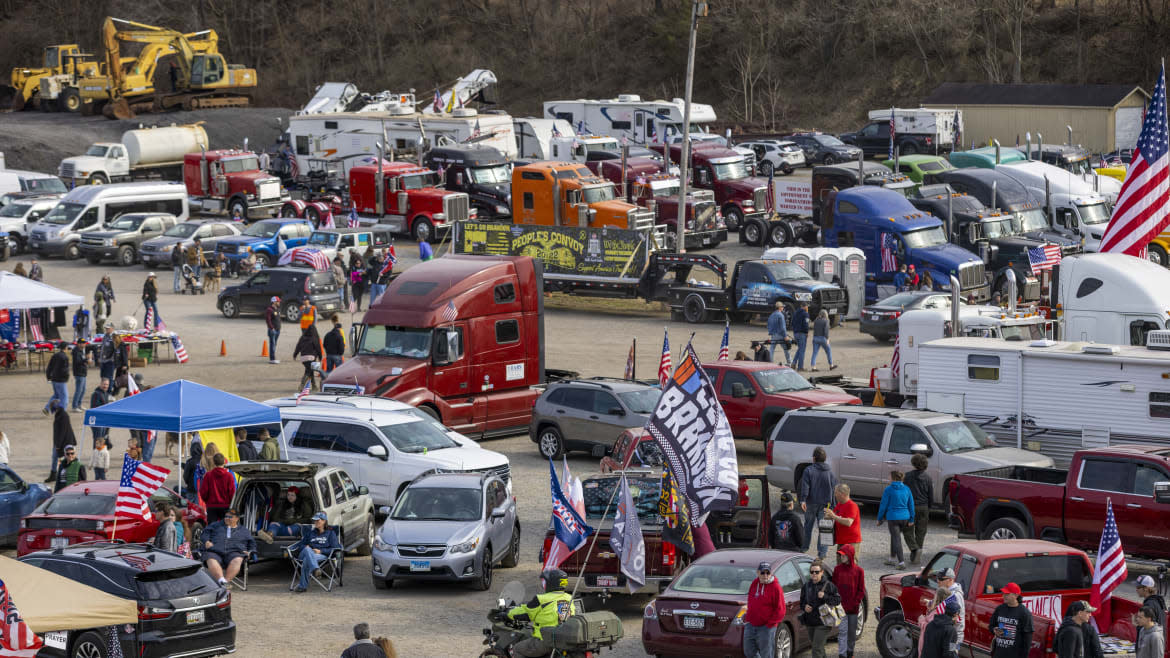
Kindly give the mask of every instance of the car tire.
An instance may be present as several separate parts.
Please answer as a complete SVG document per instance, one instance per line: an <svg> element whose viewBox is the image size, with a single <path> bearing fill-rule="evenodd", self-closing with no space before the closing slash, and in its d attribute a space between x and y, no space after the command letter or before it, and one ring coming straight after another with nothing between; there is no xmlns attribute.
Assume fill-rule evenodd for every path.
<svg viewBox="0 0 1170 658"><path fill-rule="evenodd" d="M490 546L484 548L480 573L478 577L472 583L473 588L478 591L486 591L490 589L493 577L492 552Z"/></svg>
<svg viewBox="0 0 1170 658"><path fill-rule="evenodd" d="M1031 534L1023 522L1018 519L1010 517L1002 517L993 521L986 526L980 534L981 539L1027 539L1031 538Z"/></svg>
<svg viewBox="0 0 1170 658"><path fill-rule="evenodd" d="M519 563L520 557L520 538L521 532L519 524L516 524L509 542L508 552L501 562L501 567L510 568L516 567Z"/></svg>
<svg viewBox="0 0 1170 658"><path fill-rule="evenodd" d="M95 254L87 254L85 257L88 263L92 265L99 265L102 261L101 255Z"/></svg>
<svg viewBox="0 0 1170 658"><path fill-rule="evenodd" d="M549 425L542 428L538 431L537 440L538 448L542 456L549 459L559 459L563 457L565 453L565 447L563 437L559 430L555 426Z"/></svg>
<svg viewBox="0 0 1170 658"><path fill-rule="evenodd" d="M765 161L760 164L760 175L765 177L770 175L774 172L774 167L771 162Z"/></svg>
<svg viewBox="0 0 1170 658"><path fill-rule="evenodd" d="M822 164L826 166L835 164L836 160L833 155L827 154L823 157Z"/></svg>
<svg viewBox="0 0 1170 658"><path fill-rule="evenodd" d="M775 658L791 658L794 654L794 637L791 629L785 622L778 625L774 640Z"/></svg>
<svg viewBox="0 0 1170 658"><path fill-rule="evenodd" d="M64 253L65 260L77 260L81 256L81 252L78 243L72 243L65 248Z"/></svg>
<svg viewBox="0 0 1170 658"><path fill-rule="evenodd" d="M262 266L262 269L268 269L272 267L272 257L267 254L261 253L256 255L256 260L258 264Z"/></svg>
<svg viewBox="0 0 1170 658"><path fill-rule="evenodd" d="M119 266L126 267L133 265L137 259L134 247L129 245L124 245L118 249L117 256L117 261Z"/></svg>
<svg viewBox="0 0 1170 658"><path fill-rule="evenodd" d="M109 650L105 640L99 633L93 631L89 631L82 634L74 643L69 655L72 658L107 658L109 655Z"/></svg>
<svg viewBox="0 0 1170 658"><path fill-rule="evenodd" d="M419 243L428 242L433 240L435 231L433 226L429 219L424 216L419 216L413 222L411 228L411 234L414 240Z"/></svg>
<svg viewBox="0 0 1170 658"><path fill-rule="evenodd" d="M704 299L699 295L692 292L683 302L683 312L684 318L688 323L695 324L701 323L706 320L707 312Z"/></svg>
<svg viewBox="0 0 1170 658"><path fill-rule="evenodd" d="M238 317L240 312L238 302L235 298L227 297L221 301L220 306L221 312L226 318L233 319Z"/></svg>
<svg viewBox="0 0 1170 658"><path fill-rule="evenodd" d="M238 197L234 197L228 204L227 208L229 217L234 217L237 210L239 211L241 220L246 221L248 217L248 205L245 199Z"/></svg>
<svg viewBox="0 0 1170 658"><path fill-rule="evenodd" d="M295 205L291 203L285 203L281 208L278 215L282 218L298 218L297 209Z"/></svg>
<svg viewBox="0 0 1170 658"><path fill-rule="evenodd" d="M320 215L318 211L315 207L310 206L305 208L304 218L310 221L314 229L318 229L320 222Z"/></svg>
<svg viewBox="0 0 1170 658"><path fill-rule="evenodd" d="M1170 259L1165 249L1157 244L1151 243L1147 245L1147 257L1152 262L1163 267L1170 267Z"/></svg>
<svg viewBox="0 0 1170 658"><path fill-rule="evenodd" d="M723 213L725 224L728 231L737 231L743 226L744 220L744 213L740 208L734 205L730 205L725 208Z"/></svg>
<svg viewBox="0 0 1170 658"><path fill-rule="evenodd" d="M355 551L356 555L361 556L367 556L371 555L374 535L377 528L374 516L371 512L367 519L365 531L365 540Z"/></svg>
<svg viewBox="0 0 1170 658"><path fill-rule="evenodd" d="M58 102L58 110L63 112L76 113L80 112L82 106L82 102L79 91L76 87L69 87L60 96Z"/></svg>
<svg viewBox="0 0 1170 658"><path fill-rule="evenodd" d="M884 658L917 658L917 642L912 632L910 623L905 620L902 611L886 613L881 619L876 632L876 641L879 654Z"/></svg>
<svg viewBox="0 0 1170 658"><path fill-rule="evenodd" d="M101 173L94 173L87 178L86 184L93 185L101 185L106 184L110 181L107 176Z"/></svg>
<svg viewBox="0 0 1170 658"><path fill-rule="evenodd" d="M419 406L418 409L419 409L430 416L435 420L439 422L442 422L439 412L433 407L424 404Z"/></svg>
<svg viewBox="0 0 1170 658"><path fill-rule="evenodd" d="M372 584L376 590L388 590L393 588L393 579L384 579L377 576L372 576Z"/></svg>
<svg viewBox="0 0 1170 658"><path fill-rule="evenodd" d="M787 223L782 221L774 224L771 228L768 234L768 245L775 247L786 247L791 246L796 242L791 227Z"/></svg>
<svg viewBox="0 0 1170 658"><path fill-rule="evenodd" d="M282 318L287 322L295 324L299 323L301 316L300 305L296 302L292 301L285 303L281 311Z"/></svg>
<svg viewBox="0 0 1170 658"><path fill-rule="evenodd" d="M763 229L759 222L753 220L746 223L741 227L741 233L744 243L750 246L761 246L763 238Z"/></svg>

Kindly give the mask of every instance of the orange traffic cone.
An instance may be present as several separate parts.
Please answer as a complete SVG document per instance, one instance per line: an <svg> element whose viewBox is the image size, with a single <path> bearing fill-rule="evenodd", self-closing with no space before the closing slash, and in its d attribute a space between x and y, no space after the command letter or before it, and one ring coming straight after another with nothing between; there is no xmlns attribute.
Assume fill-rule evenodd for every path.
<svg viewBox="0 0 1170 658"><path fill-rule="evenodd" d="M269 357L268 345L268 341L264 339L261 353L260 357Z"/></svg>
<svg viewBox="0 0 1170 658"><path fill-rule="evenodd" d="M225 340L221 340L221 343L220 356L227 356L226 345L226 344Z"/></svg>
<svg viewBox="0 0 1170 658"><path fill-rule="evenodd" d="M321 353L324 357L325 352L324 351L323 344L323 340L319 338L319 345L321 352Z"/></svg>

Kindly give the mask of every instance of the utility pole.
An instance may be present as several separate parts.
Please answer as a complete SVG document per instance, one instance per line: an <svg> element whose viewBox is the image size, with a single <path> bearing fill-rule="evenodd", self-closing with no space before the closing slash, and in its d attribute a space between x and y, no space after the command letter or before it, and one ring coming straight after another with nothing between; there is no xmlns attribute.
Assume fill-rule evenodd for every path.
<svg viewBox="0 0 1170 658"><path fill-rule="evenodd" d="M687 198L691 159L690 154L690 135L691 105L698 18L708 16L708 0L692 0L692 11L690 29L685 88L683 134L680 163L680 194L676 232L678 253L686 253L685 245ZM669 144L664 150L669 151Z"/></svg>

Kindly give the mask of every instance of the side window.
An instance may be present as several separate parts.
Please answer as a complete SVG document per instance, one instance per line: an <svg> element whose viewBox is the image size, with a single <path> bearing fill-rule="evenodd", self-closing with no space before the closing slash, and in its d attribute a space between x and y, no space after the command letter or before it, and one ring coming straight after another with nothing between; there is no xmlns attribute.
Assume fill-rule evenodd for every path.
<svg viewBox="0 0 1170 658"><path fill-rule="evenodd" d="M157 233L162 231L162 225L161 220L156 218L146 220L144 228L146 232L150 232Z"/></svg>
<svg viewBox="0 0 1170 658"><path fill-rule="evenodd" d="M880 421L856 421L851 429L848 441L848 447L860 450L880 451L887 423Z"/></svg>
<svg viewBox="0 0 1170 658"><path fill-rule="evenodd" d="M97 223L98 215L98 208L89 208L76 223L76 229L80 230L94 225ZM108 216L107 221L111 220L114 216Z"/></svg>
<svg viewBox="0 0 1170 658"><path fill-rule="evenodd" d="M725 374L720 390L720 395L732 396L735 389L735 384L739 384L750 392L753 388L749 378L743 373L728 370Z"/></svg>
<svg viewBox="0 0 1170 658"><path fill-rule="evenodd" d="M593 411L593 404L594 390L575 388L566 388L564 391L564 405L571 408L583 411Z"/></svg>
<svg viewBox="0 0 1170 658"><path fill-rule="evenodd" d="M1101 279L1093 277L1086 277L1079 285L1076 292L1076 296L1078 299L1091 294L1103 286L1103 282Z"/></svg>
<svg viewBox="0 0 1170 658"><path fill-rule="evenodd" d="M534 197L533 193L529 192L523 192L523 209L530 210L534 209Z"/></svg>
<svg viewBox="0 0 1170 658"><path fill-rule="evenodd" d="M514 302L516 299L514 284L510 283L506 283L495 286L493 295L495 303L505 303Z"/></svg>
<svg viewBox="0 0 1170 658"><path fill-rule="evenodd" d="M1123 493L1128 493L1132 490L1134 479L1134 464L1125 462L1091 458L1082 460L1082 467L1079 482L1079 487L1085 489Z"/></svg>
<svg viewBox="0 0 1170 658"><path fill-rule="evenodd" d="M267 272L261 272L249 279L247 284L251 286L260 286L268 284L271 278L271 274Z"/></svg>
<svg viewBox="0 0 1170 658"><path fill-rule="evenodd" d="M610 414L613 409L620 409L621 407L616 398L612 394L601 392L595 392L594 397L594 412L600 414Z"/></svg>
<svg viewBox="0 0 1170 658"><path fill-rule="evenodd" d="M496 480L491 482L488 486L487 493L488 506L493 509L502 505L506 502L506 491L504 486L500 481Z"/></svg>
<svg viewBox="0 0 1170 658"><path fill-rule="evenodd" d="M889 446L889 452L899 454L912 454L911 446L917 443L921 443L930 446L930 443L926 436L917 428L912 426L899 423L895 425L892 431Z"/></svg>
<svg viewBox="0 0 1170 658"><path fill-rule="evenodd" d="M760 509L763 507L764 485L762 479L757 477L740 478L740 493L739 506L748 509Z"/></svg>
<svg viewBox="0 0 1170 658"><path fill-rule="evenodd" d="M1161 328L1154 322L1146 320L1135 320L1129 324L1130 334L1130 345L1141 346L1145 346L1147 334L1151 331L1159 330Z"/></svg>
<svg viewBox="0 0 1170 658"><path fill-rule="evenodd" d="M956 583L960 585L965 593L971 592L971 583L978 561L968 556L964 556L956 573Z"/></svg>
<svg viewBox="0 0 1170 658"><path fill-rule="evenodd" d="M518 321L514 319L496 321L495 328L496 340L497 344L502 344L515 343L519 341L519 332Z"/></svg>
<svg viewBox="0 0 1170 658"><path fill-rule="evenodd" d="M159 205L158 211L167 213L178 218L184 214L184 200L180 199L174 199L161 202Z"/></svg>
<svg viewBox="0 0 1170 658"><path fill-rule="evenodd" d="M562 388L555 388L546 396L545 401L550 404L564 404L566 389Z"/></svg>
<svg viewBox="0 0 1170 658"><path fill-rule="evenodd" d="M836 213L855 214L859 212L859 208L853 203L846 201L838 201Z"/></svg>
<svg viewBox="0 0 1170 658"><path fill-rule="evenodd" d="M784 418L775 439L782 444L789 443L819 445L830 445L834 440L846 422L844 418L827 417L819 415L795 415L789 414ZM811 449L807 454L811 455Z"/></svg>
<svg viewBox="0 0 1170 658"><path fill-rule="evenodd" d="M291 445L298 448L329 451L334 450L345 451L345 444L335 445L339 433L336 424L322 421L302 421L291 440Z"/></svg>
<svg viewBox="0 0 1170 658"><path fill-rule="evenodd" d="M340 242L339 246L343 248L351 247L355 247L355 239L353 234L347 234L341 236Z"/></svg>
<svg viewBox="0 0 1170 658"><path fill-rule="evenodd" d="M358 489L356 485L348 474L342 473L340 476L347 497L352 500L358 496Z"/></svg>
<svg viewBox="0 0 1170 658"><path fill-rule="evenodd" d="M296 155L309 155L309 136L296 136Z"/></svg>
<svg viewBox="0 0 1170 658"><path fill-rule="evenodd" d="M237 234L230 226L226 225L215 225L214 230L214 234L216 237L227 236L231 236Z"/></svg>
<svg viewBox="0 0 1170 658"><path fill-rule="evenodd" d="M714 386L718 381L719 373L719 368L708 367L703 369L705 373Z"/></svg>
<svg viewBox="0 0 1170 658"><path fill-rule="evenodd" d="M938 571L948 568L955 568L958 560L958 554L950 551L945 551L938 554L931 562L926 571L928 574L928 580L931 585L932 589L937 589L938 585L937 579L935 575Z"/></svg>
<svg viewBox="0 0 1170 658"><path fill-rule="evenodd" d="M776 572L776 578L785 593L799 592L803 584L802 576L800 571L794 563L794 560L789 560L780 565Z"/></svg>
<svg viewBox="0 0 1170 658"><path fill-rule="evenodd" d="M1153 497L1154 493L1154 484L1158 482L1163 482L1170 481L1170 478L1161 470L1147 465L1139 464L1136 467L1136 475L1134 481L1134 494L1147 497Z"/></svg>
<svg viewBox="0 0 1170 658"><path fill-rule="evenodd" d="M1150 392L1148 396L1149 404L1149 416L1155 418L1170 418L1170 392Z"/></svg>
<svg viewBox="0 0 1170 658"><path fill-rule="evenodd" d="M999 381L999 376L1000 360L998 356L972 354L967 357L968 371L968 378L974 380L978 380Z"/></svg>
<svg viewBox="0 0 1170 658"><path fill-rule="evenodd" d="M287 240L297 237L296 225L286 225L279 230L278 234L280 239Z"/></svg>
<svg viewBox="0 0 1170 658"><path fill-rule="evenodd" d="M449 327L445 329L436 330L436 338L435 349L436 365L453 363L461 359L464 353L463 327Z"/></svg>
<svg viewBox="0 0 1170 658"><path fill-rule="evenodd" d="M309 224L298 224L296 227L297 231L296 236L300 238L307 238L311 235L312 231L312 226Z"/></svg>
<svg viewBox="0 0 1170 658"><path fill-rule="evenodd" d="M521 172L521 180L536 180L541 181L545 180L545 176L542 172L538 171L525 170Z"/></svg>
<svg viewBox="0 0 1170 658"><path fill-rule="evenodd" d="M318 479L317 484L324 507L328 507L333 505L331 490L327 478L323 477Z"/></svg>
<svg viewBox="0 0 1170 658"><path fill-rule="evenodd" d="M384 445L381 439L368 428L358 425L345 425L339 427L336 449L342 448L352 453L367 454L369 447Z"/></svg>
<svg viewBox="0 0 1170 658"><path fill-rule="evenodd" d="M332 473L329 478L334 500L339 504L346 501L347 499L344 486L342 483L338 473Z"/></svg>

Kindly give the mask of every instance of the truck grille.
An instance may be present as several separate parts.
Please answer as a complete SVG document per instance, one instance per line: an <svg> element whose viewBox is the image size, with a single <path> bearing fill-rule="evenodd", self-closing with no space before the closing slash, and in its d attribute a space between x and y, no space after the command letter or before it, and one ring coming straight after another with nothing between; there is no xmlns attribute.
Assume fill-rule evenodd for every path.
<svg viewBox="0 0 1170 658"><path fill-rule="evenodd" d="M845 299L845 292L838 288L825 288L814 291L813 296L814 302L816 306L821 307L831 306L842 303Z"/></svg>
<svg viewBox="0 0 1170 658"><path fill-rule="evenodd" d="M81 244L83 245L99 247L103 245L104 238L98 237L92 237L88 235L83 235L81 238Z"/></svg>
<svg viewBox="0 0 1170 658"><path fill-rule="evenodd" d="M696 202L693 206L694 218L693 228L696 230L712 230L716 228L717 214L714 201L707 200Z"/></svg>
<svg viewBox="0 0 1170 658"><path fill-rule="evenodd" d="M76 171L73 163L70 162L60 163L59 170L59 176L63 178L70 179L75 178Z"/></svg>
<svg viewBox="0 0 1170 658"><path fill-rule="evenodd" d="M280 199L280 184L278 180L274 179L268 179L257 184L257 196L261 202L275 201Z"/></svg>
<svg viewBox="0 0 1170 658"><path fill-rule="evenodd" d="M506 484L510 479L510 464L503 464L505 465L494 467L490 467L478 469L469 469L463 472L476 473L485 473L501 478Z"/></svg>
<svg viewBox="0 0 1170 658"><path fill-rule="evenodd" d="M447 549L446 545L421 545L399 544L397 550L404 557L424 557L435 558L443 556Z"/></svg>
<svg viewBox="0 0 1170 658"><path fill-rule="evenodd" d="M766 207L766 188L761 187L754 190L753 195L754 210L759 211L763 211Z"/></svg>
<svg viewBox="0 0 1170 658"><path fill-rule="evenodd" d="M960 282L961 290L966 290L983 287L986 283L984 267L984 263L974 262L961 265L959 271L958 278Z"/></svg>
<svg viewBox="0 0 1170 658"><path fill-rule="evenodd" d="M655 212L645 209L636 209L628 215L629 226L630 230L645 231L651 230L654 226L655 222Z"/></svg>
<svg viewBox="0 0 1170 658"><path fill-rule="evenodd" d="M443 200L443 209L447 222L467 221L469 217L469 195L462 193L446 195Z"/></svg>

